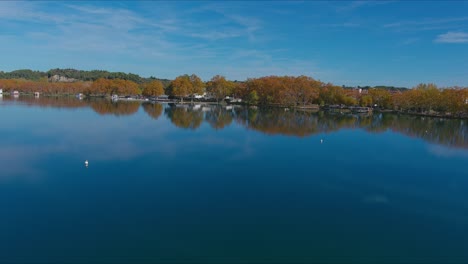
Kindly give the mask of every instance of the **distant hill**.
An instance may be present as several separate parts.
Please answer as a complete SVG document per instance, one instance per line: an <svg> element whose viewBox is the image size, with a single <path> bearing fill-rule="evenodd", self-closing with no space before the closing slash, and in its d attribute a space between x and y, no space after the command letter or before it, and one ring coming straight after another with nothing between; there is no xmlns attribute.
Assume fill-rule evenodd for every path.
<svg viewBox="0 0 468 264"><path fill-rule="evenodd" d="M47 73L45 72L38 71L34 71L27 69L20 69L22 70L17 70L10 72L6 72L0 71L0 79L18 79L35 80L39 80L39 79L47 77Z"/></svg>
<svg viewBox="0 0 468 264"><path fill-rule="evenodd" d="M168 86L171 80L165 79L159 79L152 76L148 78L142 77L136 74L119 72L112 72L101 70L93 70L89 71L72 69L58 69L52 69L46 72L39 71L35 71L28 69L24 69L7 72L0 71L0 79L23 79L36 81L38 80L47 78L50 81L59 82L63 81L68 83L70 80L79 81L94 81L100 78L113 79L120 79L129 80L138 83L145 83L153 80L157 80L161 81L166 88Z"/></svg>

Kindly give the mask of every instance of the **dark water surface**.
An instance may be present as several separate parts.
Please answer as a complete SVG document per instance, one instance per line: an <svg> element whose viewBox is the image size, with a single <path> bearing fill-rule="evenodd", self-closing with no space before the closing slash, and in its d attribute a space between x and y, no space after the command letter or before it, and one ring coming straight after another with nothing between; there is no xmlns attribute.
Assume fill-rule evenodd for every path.
<svg viewBox="0 0 468 264"><path fill-rule="evenodd" d="M468 121L381 114L363 116L235 107L195 106L185 107L134 102L82 101L70 98L19 98L15 100L5 97L0 102L0 263L468 263ZM89 160L89 168L84 167L84 160Z"/></svg>

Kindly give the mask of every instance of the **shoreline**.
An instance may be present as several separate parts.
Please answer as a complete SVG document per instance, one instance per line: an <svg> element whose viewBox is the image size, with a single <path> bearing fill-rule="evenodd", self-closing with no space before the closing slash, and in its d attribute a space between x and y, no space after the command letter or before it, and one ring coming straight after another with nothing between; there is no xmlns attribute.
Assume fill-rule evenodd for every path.
<svg viewBox="0 0 468 264"><path fill-rule="evenodd" d="M282 108L286 111L294 110L298 110L316 112L320 111L329 112L356 114L390 113L397 114L415 116L439 118L458 119L468 119L468 113L462 113L457 115L436 113L422 113L389 109L381 109L369 107L370 110L365 112L353 112L352 109L358 106L350 106L336 107L313 105L291 106L272 104L263 105L259 104L250 104L242 102L236 102L230 103L223 100L218 102L214 101L187 100L171 99L138 98L132 97L127 98L123 97L119 97L117 100L113 100L115 102L119 101L126 102L142 102L163 103L186 104L218 105L239 105L249 107L263 107ZM53 97L70 98L76 98L77 100L90 99L103 99L112 100L112 96L104 95L84 95L81 97L77 97L77 94L42 94L37 97L32 93L21 93L17 96L4 92L0 96L4 98L7 97L17 99L21 96L33 97L38 99L42 97L53 98Z"/></svg>

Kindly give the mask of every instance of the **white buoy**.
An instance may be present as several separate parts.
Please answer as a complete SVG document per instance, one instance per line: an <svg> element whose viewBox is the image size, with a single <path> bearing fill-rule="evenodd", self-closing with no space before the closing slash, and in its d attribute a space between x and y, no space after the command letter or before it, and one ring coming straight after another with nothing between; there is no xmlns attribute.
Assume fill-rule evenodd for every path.
<svg viewBox="0 0 468 264"><path fill-rule="evenodd" d="M87 159L85 162L85 166L88 167L89 163Z"/></svg>
<svg viewBox="0 0 468 264"><path fill-rule="evenodd" d="M320 141L321 145L323 143L323 139L321 139Z"/></svg>

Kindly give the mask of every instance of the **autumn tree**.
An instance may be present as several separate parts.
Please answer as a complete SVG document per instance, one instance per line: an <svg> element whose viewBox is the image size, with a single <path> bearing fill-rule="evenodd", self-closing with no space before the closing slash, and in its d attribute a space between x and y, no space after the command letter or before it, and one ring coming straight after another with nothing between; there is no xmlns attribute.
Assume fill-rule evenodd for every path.
<svg viewBox="0 0 468 264"><path fill-rule="evenodd" d="M159 96L163 94L164 94L164 90L162 82L158 81L159 80L155 80L148 83L146 83L143 85L143 89L142 94L145 96Z"/></svg>
<svg viewBox="0 0 468 264"><path fill-rule="evenodd" d="M226 80L225 76L215 75L207 84L207 90L212 96L216 98L217 101L224 98L232 93L235 86L233 82Z"/></svg>
<svg viewBox="0 0 468 264"><path fill-rule="evenodd" d="M344 102L344 93L342 88L341 87L330 84L324 84L320 90L319 97L321 103L333 105L334 104L343 104Z"/></svg>
<svg viewBox="0 0 468 264"><path fill-rule="evenodd" d="M95 81L92 84L89 90L86 91L87 94L91 94L104 95L109 93L111 88L110 87L111 85L110 80L102 78L100 78Z"/></svg>
<svg viewBox="0 0 468 264"><path fill-rule="evenodd" d="M391 108L392 104L392 97L389 91L384 89L369 89L369 96L372 98L372 102L375 106L375 104L380 108L387 108L385 109Z"/></svg>
<svg viewBox="0 0 468 264"><path fill-rule="evenodd" d="M170 95L183 99L183 98L188 96L192 90L192 84L188 75L183 75L178 77L172 81L168 89Z"/></svg>
<svg viewBox="0 0 468 264"><path fill-rule="evenodd" d="M193 74L189 77L189 78L191 85L192 85L190 90L189 93L193 97L194 94L202 94L204 91L204 83L197 75Z"/></svg>
<svg viewBox="0 0 468 264"><path fill-rule="evenodd" d="M285 80L293 86L289 90L289 95L291 96L291 100L290 104L292 103L300 105L306 105L311 103L318 98L319 92L320 82L313 79L309 77L304 76L300 76L292 79L288 78Z"/></svg>

